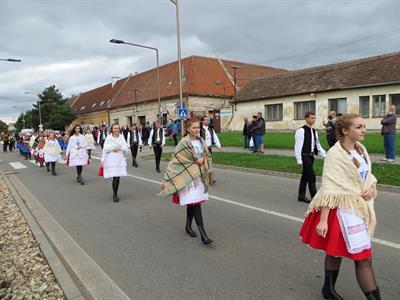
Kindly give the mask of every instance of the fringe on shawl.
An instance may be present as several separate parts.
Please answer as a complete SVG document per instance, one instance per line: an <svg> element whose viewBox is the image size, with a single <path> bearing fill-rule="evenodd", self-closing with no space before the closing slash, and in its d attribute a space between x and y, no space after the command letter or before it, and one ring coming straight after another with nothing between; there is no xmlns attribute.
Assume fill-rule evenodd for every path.
<svg viewBox="0 0 400 300"><path fill-rule="evenodd" d="M332 209L338 208L338 209L346 211L353 211L359 216L365 220L368 230L371 236L373 235L376 225L376 218L375 213L373 207L373 199L368 201L364 200L361 196L357 195L345 194L321 194L317 193L317 194L309 205L307 211L305 215L307 216L314 211L319 211L325 207Z"/></svg>

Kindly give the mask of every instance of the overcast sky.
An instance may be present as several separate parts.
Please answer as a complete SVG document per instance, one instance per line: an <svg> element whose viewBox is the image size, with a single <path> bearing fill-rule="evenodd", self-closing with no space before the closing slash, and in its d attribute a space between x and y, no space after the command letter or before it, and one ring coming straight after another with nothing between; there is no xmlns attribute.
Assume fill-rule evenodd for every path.
<svg viewBox="0 0 400 300"><path fill-rule="evenodd" d="M131 73L144 71L155 66L154 52L124 45L109 44L109 39L114 38L159 48L161 65L177 59L175 6L168 0L25 0L0 0L0 58L22 58L22 63L0 62L0 120L15 121L22 109L30 109L35 98L23 93L27 91L37 93L54 83L66 97L110 82L112 76L124 77ZM311 1L259 0L181 0L182 57L198 54L291 69L320 65L399 51L400 47L400 23L399 19L400 1L396 0Z"/></svg>

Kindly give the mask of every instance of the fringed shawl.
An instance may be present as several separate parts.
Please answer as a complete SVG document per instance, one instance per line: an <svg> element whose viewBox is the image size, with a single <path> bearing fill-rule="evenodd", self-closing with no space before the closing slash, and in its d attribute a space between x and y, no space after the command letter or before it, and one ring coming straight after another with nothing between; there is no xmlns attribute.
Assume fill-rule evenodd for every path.
<svg viewBox="0 0 400 300"><path fill-rule="evenodd" d="M164 187L159 194L161 196L166 196L171 195L179 191L194 181L196 178L201 177L202 181L205 186L205 191L208 191L211 156L203 139L199 138L203 147L203 155L205 159L205 163L200 166L194 162L199 158L196 155L194 148L188 134L188 136L182 138L175 148L175 151L168 165L163 178Z"/></svg>
<svg viewBox="0 0 400 300"><path fill-rule="evenodd" d="M367 201L362 198L360 194L364 191L368 190L372 185L376 185L377 181L375 177L371 172L371 162L366 149L361 143L357 143L368 163L369 171L364 183L361 182L359 171L352 161L348 159L348 155L338 141L328 152L325 159L322 178L322 185L318 192L312 200L307 210L306 215L310 214L313 210L319 210L325 207L332 209L336 208L347 211L352 211L365 220L370 234L373 234L376 224L376 218L374 208L374 198L376 198L376 193L372 199Z"/></svg>

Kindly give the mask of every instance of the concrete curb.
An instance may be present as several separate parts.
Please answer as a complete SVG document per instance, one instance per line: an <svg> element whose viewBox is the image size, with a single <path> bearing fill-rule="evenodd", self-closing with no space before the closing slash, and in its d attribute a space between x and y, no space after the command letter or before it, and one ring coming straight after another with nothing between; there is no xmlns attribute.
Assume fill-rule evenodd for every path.
<svg viewBox="0 0 400 300"><path fill-rule="evenodd" d="M10 191L27 222L30 229L34 237L39 244L42 251L49 265L55 276L57 281L64 293L65 298L69 300L81 300L85 299L79 289L66 269L63 263L51 245L45 234L35 220L25 203L24 199L20 195L8 177L14 173L1 173L1 175L4 179Z"/></svg>
<svg viewBox="0 0 400 300"><path fill-rule="evenodd" d="M16 193L24 203L27 209L31 214L31 219L35 220L38 227L42 232L43 239L47 238L48 248L52 248L54 252L53 257L58 257L60 263L56 266L62 266L66 271L58 275L73 278L65 283L73 285L76 289L80 290L79 295L72 295L67 299L76 300L93 299L104 300L112 299L119 300L131 300L118 286L96 263L63 228L52 216L40 202L23 184L15 175L10 173L8 180L16 191ZM61 277L60 281L64 283L64 278Z"/></svg>

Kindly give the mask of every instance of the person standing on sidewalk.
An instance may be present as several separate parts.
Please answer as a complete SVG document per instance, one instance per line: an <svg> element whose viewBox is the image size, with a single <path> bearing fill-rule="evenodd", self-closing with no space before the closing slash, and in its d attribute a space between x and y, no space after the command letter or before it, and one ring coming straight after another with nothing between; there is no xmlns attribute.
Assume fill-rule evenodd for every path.
<svg viewBox="0 0 400 300"><path fill-rule="evenodd" d="M180 140L170 161L165 172L161 189L160 196L166 196L173 195L173 203L183 206L187 206L187 213L185 230L187 234L193 238L197 236L191 226L194 218L199 230L201 237L201 241L206 245L210 244L213 242L207 235L205 231L201 208L201 203L208 201L209 169L211 160L211 156L208 151L208 147L205 142L200 136L200 123L196 120L188 120L187 127L187 135Z"/></svg>
<svg viewBox="0 0 400 300"><path fill-rule="evenodd" d="M2 135L3 151L3 152L7 152L8 150L8 146L10 141L10 137L9 137L8 133L3 133Z"/></svg>
<svg viewBox="0 0 400 300"><path fill-rule="evenodd" d="M249 149L250 140L251 138L251 134L250 129L251 125L247 117L244 118L244 123L242 133L244 141L244 149Z"/></svg>
<svg viewBox="0 0 400 300"><path fill-rule="evenodd" d="M336 116L336 112L335 111L331 111L329 114L328 120L322 124L326 127L326 131L327 141L330 149L337 141L336 134L336 123L337 121Z"/></svg>
<svg viewBox="0 0 400 300"><path fill-rule="evenodd" d="M311 201L306 196L307 184L310 192L311 200L317 192L316 185L316 176L313 168L314 160L314 156L319 154L320 156L325 157L326 153L320 144L317 131L313 127L315 120L315 114L311 112L307 112L305 115L306 124L297 130L295 136L295 155L298 165L303 169L299 187L298 197L298 201L309 203Z"/></svg>
<svg viewBox="0 0 400 300"><path fill-rule="evenodd" d="M92 132L89 127L88 127L86 131L85 137L87 144L87 148L89 159L91 159L91 152L96 149L95 145L95 141Z"/></svg>
<svg viewBox="0 0 400 300"><path fill-rule="evenodd" d="M261 112L259 112L258 114L257 112L257 117L256 124L255 128L253 128L255 135L256 142L253 144L257 145L254 150L253 153L257 153L258 152L263 154L264 152L264 137L266 130L265 125L265 121L263 117Z"/></svg>
<svg viewBox="0 0 400 300"><path fill-rule="evenodd" d="M325 160L324 165L321 188L315 196L307 209L306 216L300 232L301 241L314 249L322 250L326 253L324 266L325 272L325 280L322 290L322 294L325 299L344 299L335 291L335 284L339 273L342 257L346 257L354 261L356 277L359 285L368 300L381 300L372 265L371 239L376 225L376 220L374 208L374 199L377 195L376 185L377 181L371 172L371 162L366 149L361 143L366 133L365 121L356 114L346 114L337 123L337 134L339 141L329 151Z"/></svg>
<svg viewBox="0 0 400 300"><path fill-rule="evenodd" d="M127 140L127 142L130 147L132 158L132 165L136 168L139 166L137 162L137 156L138 150L142 148L142 142L141 135L138 128L136 123L133 123L131 128L128 133Z"/></svg>
<svg viewBox="0 0 400 300"><path fill-rule="evenodd" d="M218 151L221 151L221 144L217 135L213 127L214 126L211 126L209 117L206 116L201 119L200 128L200 136L205 142L208 148L209 153L212 155L212 146L214 145L217 147ZM213 172L210 172L210 184L213 185L216 183ZM211 165L209 169L212 169Z"/></svg>
<svg viewBox="0 0 400 300"><path fill-rule="evenodd" d="M163 128L161 128L161 124L160 121L156 121L153 129L151 129L149 137L150 147L150 149L153 148L155 156L156 170L157 174L161 172L160 168L160 164L162 153L163 148L165 144L165 136Z"/></svg>
<svg viewBox="0 0 400 300"><path fill-rule="evenodd" d="M111 134L107 136L104 145L102 153L101 164L103 167L104 172L103 177L107 179L108 178L113 178L112 184L113 192L113 202L119 202L118 192L120 180L120 177L127 176L127 167L125 155L129 149L127 144L118 124L113 124L111 127Z"/></svg>
<svg viewBox="0 0 400 300"><path fill-rule="evenodd" d="M174 142L175 147L178 143L178 136L180 132L180 122L179 124L177 119L176 121L175 119L174 124L172 128L172 135Z"/></svg>
<svg viewBox="0 0 400 300"><path fill-rule="evenodd" d="M391 162L395 162L396 146L396 125L397 121L396 110L396 105L391 105L387 114L381 122L382 128L381 132L384 138L385 158L381 159L384 161Z"/></svg>
<svg viewBox="0 0 400 300"><path fill-rule="evenodd" d="M77 183L84 185L84 181L82 177L83 166L88 165L89 161L89 157L87 151L87 144L85 136L83 135L83 131L80 125L75 125L73 129L70 134L70 137L68 141L68 146L66 150L66 159L68 167L76 167L77 173Z"/></svg>
<svg viewBox="0 0 400 300"><path fill-rule="evenodd" d="M97 144L100 144L102 149L103 149L104 144L105 140L108 135L107 129L105 125L103 124L100 129L98 133L97 140Z"/></svg>
<svg viewBox="0 0 400 300"><path fill-rule="evenodd" d="M46 164L47 173L48 172L50 172L50 165L51 167L51 171L53 176L56 176L56 172L55 170L56 164L61 158L62 149L61 148L58 141L55 137L55 133L54 132L50 132L47 140L45 144L43 149L44 155L44 160Z"/></svg>

